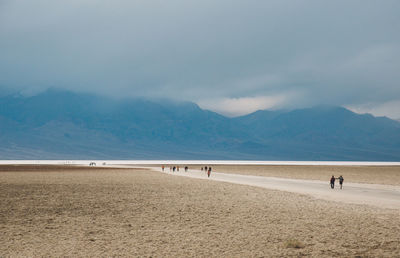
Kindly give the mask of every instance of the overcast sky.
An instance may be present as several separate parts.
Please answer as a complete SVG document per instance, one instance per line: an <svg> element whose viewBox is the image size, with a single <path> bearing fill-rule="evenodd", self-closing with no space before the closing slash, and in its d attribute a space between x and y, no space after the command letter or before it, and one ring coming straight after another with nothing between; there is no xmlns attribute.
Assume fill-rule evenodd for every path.
<svg viewBox="0 0 400 258"><path fill-rule="evenodd" d="M368 112L400 119L400 1L353 0L317 0L313 1L207 0L196 1L184 0L139 0L67 0L63 1L45 0L0 0L0 88L21 91L27 94L33 94L49 87L100 93L115 96L164 97L197 102L200 106L231 116L248 113L260 109L295 108L324 104L345 106L359 112Z"/></svg>

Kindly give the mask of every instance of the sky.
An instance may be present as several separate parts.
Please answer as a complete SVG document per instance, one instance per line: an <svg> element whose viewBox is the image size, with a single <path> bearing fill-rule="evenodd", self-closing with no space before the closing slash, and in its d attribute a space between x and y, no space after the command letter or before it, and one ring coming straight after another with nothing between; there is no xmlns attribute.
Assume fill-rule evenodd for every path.
<svg viewBox="0 0 400 258"><path fill-rule="evenodd" d="M230 116L242 115L261 109L299 108L320 105L340 105L361 113L367 112L400 120L400 0L350 0L278 0L274 1L246 0L204 0L200 1L184 0L115 0L111 1L79 0L58 1L50 0L0 0L0 89L4 91L18 91L24 94L35 94L48 88L60 88L80 92L91 92L116 97L168 98L195 102L202 107Z"/></svg>

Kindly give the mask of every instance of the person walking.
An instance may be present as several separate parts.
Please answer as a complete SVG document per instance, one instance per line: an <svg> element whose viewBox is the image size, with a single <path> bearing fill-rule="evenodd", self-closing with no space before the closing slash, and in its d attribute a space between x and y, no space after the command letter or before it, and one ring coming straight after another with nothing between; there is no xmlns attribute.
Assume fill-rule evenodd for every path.
<svg viewBox="0 0 400 258"><path fill-rule="evenodd" d="M341 174L338 179L339 179L340 188L341 190L343 185L344 179L342 175Z"/></svg>
<svg viewBox="0 0 400 258"><path fill-rule="evenodd" d="M208 173L208 177L210 177L211 171L212 170L210 166L208 169L207 175Z"/></svg>
<svg viewBox="0 0 400 258"><path fill-rule="evenodd" d="M330 183L331 189L334 189L335 179L334 175L333 174L330 180Z"/></svg>

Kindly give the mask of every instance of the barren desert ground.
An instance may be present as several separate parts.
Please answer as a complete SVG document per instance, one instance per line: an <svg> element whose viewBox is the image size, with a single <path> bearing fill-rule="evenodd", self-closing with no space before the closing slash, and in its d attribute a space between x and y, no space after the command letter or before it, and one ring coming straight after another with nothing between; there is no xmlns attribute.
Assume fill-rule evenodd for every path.
<svg viewBox="0 0 400 258"><path fill-rule="evenodd" d="M341 256L375 256L400 257L400 211L367 206L317 200L307 196L249 186L174 176L142 169L116 169L48 167L22 167L3 167L0 176L0 257L43 256L89 256L192 257L223 257L308 256L324 257ZM399 178L395 172L377 169L381 174L378 178ZM334 174L342 174L350 180L354 177L337 167ZM313 170L311 178L320 179L318 173ZM284 172L281 176L290 177L293 172L290 167L291 172ZM242 167L234 171L251 171ZM393 181L389 183L398 185L399 181ZM223 167L215 167L220 173ZM361 176L361 180L371 177ZM301 171L296 177L307 171Z"/></svg>

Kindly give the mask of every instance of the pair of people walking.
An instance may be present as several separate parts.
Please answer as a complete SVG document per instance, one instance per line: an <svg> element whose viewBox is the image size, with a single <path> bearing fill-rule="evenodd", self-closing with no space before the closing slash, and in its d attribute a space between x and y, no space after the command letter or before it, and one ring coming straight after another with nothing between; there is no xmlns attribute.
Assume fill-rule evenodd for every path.
<svg viewBox="0 0 400 258"><path fill-rule="evenodd" d="M211 173L212 168L210 167L205 166L204 169L204 170L208 176L209 178ZM203 167L201 167L201 171L203 171Z"/></svg>
<svg viewBox="0 0 400 258"><path fill-rule="evenodd" d="M333 177L335 176L333 174L330 180L330 185L333 190L335 185L335 180L337 179L339 180L340 188L341 189L342 189L344 180L343 176L341 175L337 178Z"/></svg>

